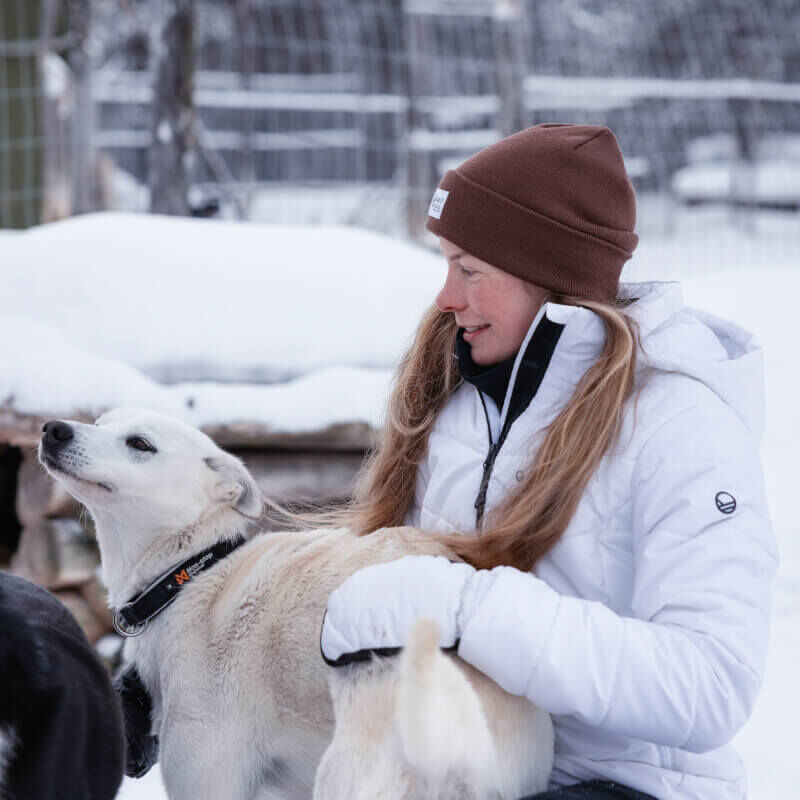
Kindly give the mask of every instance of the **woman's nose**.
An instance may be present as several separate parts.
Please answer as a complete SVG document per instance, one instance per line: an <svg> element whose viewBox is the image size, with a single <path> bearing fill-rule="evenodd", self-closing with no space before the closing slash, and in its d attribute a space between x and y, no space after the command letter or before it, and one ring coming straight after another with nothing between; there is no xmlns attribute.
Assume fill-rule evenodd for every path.
<svg viewBox="0 0 800 800"><path fill-rule="evenodd" d="M442 288L437 295L435 302L440 311L445 312L454 312L463 310L466 306L463 294L458 288L451 276L452 273L448 272L448 275Z"/></svg>

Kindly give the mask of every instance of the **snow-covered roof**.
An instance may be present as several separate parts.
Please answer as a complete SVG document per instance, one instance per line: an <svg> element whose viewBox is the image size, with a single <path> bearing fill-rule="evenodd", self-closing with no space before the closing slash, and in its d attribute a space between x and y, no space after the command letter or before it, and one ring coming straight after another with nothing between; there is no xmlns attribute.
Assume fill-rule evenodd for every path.
<svg viewBox="0 0 800 800"><path fill-rule="evenodd" d="M3 280L10 304L2 308L57 327L76 347L127 363L159 380L196 379L263 381L283 380L328 365L392 367L426 306L430 305L444 273L444 260L428 250L353 227L287 226L115 213L87 215L32 229L2 243Z"/></svg>
<svg viewBox="0 0 800 800"><path fill-rule="evenodd" d="M41 227L0 239L0 261L4 285L0 316L0 410L20 415L91 416L115 405L139 404L172 413L205 428L251 423L271 432L309 432L352 423L378 424L391 373L424 311L432 302L444 272L444 260L425 249L355 228L283 226L125 214L92 214Z"/></svg>

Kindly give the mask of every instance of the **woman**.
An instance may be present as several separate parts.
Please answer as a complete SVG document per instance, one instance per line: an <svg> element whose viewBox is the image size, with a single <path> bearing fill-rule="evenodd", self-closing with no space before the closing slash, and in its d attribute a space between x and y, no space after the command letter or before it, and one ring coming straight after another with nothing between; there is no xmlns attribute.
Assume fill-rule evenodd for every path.
<svg viewBox="0 0 800 800"><path fill-rule="evenodd" d="M676 284L619 285L620 270L636 246L634 194L614 135L600 126L538 125L492 145L445 175L430 206L428 228L438 236L449 267L446 281L398 372L382 443L368 464L348 518L361 534L403 523L450 534L454 549L476 568L465 580L453 580L453 566L446 560L417 555L361 570L331 596L322 636L323 654L342 664L359 651L402 645L413 621L421 615L439 620L443 646L457 646L458 655L503 686L551 712L556 730L556 756L550 791L539 798L636 798L724 800L745 797L744 769L729 742L750 714L764 672L771 581L776 567L776 551L768 517L757 445L763 423L761 354L751 336L730 323L684 307Z"/></svg>

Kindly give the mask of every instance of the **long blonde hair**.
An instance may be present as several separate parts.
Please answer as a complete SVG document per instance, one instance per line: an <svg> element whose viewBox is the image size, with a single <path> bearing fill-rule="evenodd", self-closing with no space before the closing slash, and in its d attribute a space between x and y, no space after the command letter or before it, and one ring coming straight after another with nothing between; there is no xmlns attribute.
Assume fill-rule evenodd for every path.
<svg viewBox="0 0 800 800"><path fill-rule="evenodd" d="M638 341L635 324L623 311L623 303L611 304L555 294L548 299L561 304L584 306L595 312L605 323L606 339L600 356L583 376L566 406L546 430L544 440L525 479L489 514L478 537L437 535L459 556L480 569L509 564L527 572L555 545L571 520L587 484L602 458L619 436L626 403L633 391ZM412 345L401 362L388 405L387 418L378 445L364 463L351 504L326 516L312 516L314 521L346 525L363 536L383 527L401 526L413 502L418 469L427 449L428 438L438 415L461 382L455 355L457 327L453 313L441 312L434 306L424 315Z"/></svg>

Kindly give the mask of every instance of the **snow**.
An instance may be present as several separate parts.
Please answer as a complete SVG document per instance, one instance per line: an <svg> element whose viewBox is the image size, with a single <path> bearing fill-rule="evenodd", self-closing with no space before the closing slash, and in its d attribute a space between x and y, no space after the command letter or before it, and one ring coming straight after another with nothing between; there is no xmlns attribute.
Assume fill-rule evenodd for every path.
<svg viewBox="0 0 800 800"><path fill-rule="evenodd" d="M603 94L611 100L631 100L643 98L725 99L742 98L781 102L797 102L800 97L800 85L786 81L757 80L746 78L700 79L696 80L637 77L581 77L548 75L528 75L524 81L524 90L531 95L554 95L569 94L575 98L596 95L601 88Z"/></svg>
<svg viewBox="0 0 800 800"><path fill-rule="evenodd" d="M60 118L65 118L71 110L72 100L69 96L71 85L71 75L69 67L63 59L54 53L47 53L44 57L42 62L44 91L46 96L51 99L57 101Z"/></svg>
<svg viewBox="0 0 800 800"><path fill-rule="evenodd" d="M115 800L168 800L161 777L159 766L157 765L141 779L125 778L122 786Z"/></svg>
<svg viewBox="0 0 800 800"><path fill-rule="evenodd" d="M460 150L471 150L476 151L497 141L502 137L500 131L495 129L487 129L452 131L448 130L436 131L431 131L423 129L416 129L410 132L409 140L411 148L415 151Z"/></svg>
<svg viewBox="0 0 800 800"><path fill-rule="evenodd" d="M443 268L436 254L356 228L280 226L128 214L85 215L14 236L0 252L5 293L14 299L12 310L33 320L55 324L76 347L130 364L157 380L275 381L334 364L382 367L393 366L424 308L429 304Z"/></svg>
<svg viewBox="0 0 800 800"><path fill-rule="evenodd" d="M309 430L337 420L378 422L392 368L444 275L443 259L421 248L349 228L258 225L126 215L93 215L19 234L0 236L3 301L0 310L0 407L10 402L19 410L38 411L137 403L180 414L194 424L256 419L279 430ZM754 714L735 740L750 775L750 800L795 796L797 779L795 721L800 711L800 690L794 673L800 656L800 527L794 505L800 436L795 399L800 388L796 337L787 335L800 291L800 217L763 214L743 219L715 210L678 218L674 237L645 234L635 257L623 274L629 279L681 279L687 303L738 321L757 333L765 348L768 422L762 449L771 512L783 556L774 594L774 616L766 680ZM120 800L166 800L157 768L140 781L125 779ZM291 378L281 384L245 383Z"/></svg>
<svg viewBox="0 0 800 800"><path fill-rule="evenodd" d="M267 385L202 382L161 385L127 364L81 350L63 339L56 328L13 314L0 314L0 362L6 365L0 377L0 407L11 408L22 413L69 417L81 412L94 417L111 407L126 405L149 407L179 417L198 427L254 423L274 432L299 433L323 430L331 425L364 422L373 426L378 424L391 376L390 369L367 369L343 366L323 368L281 384Z"/></svg>
<svg viewBox="0 0 800 800"><path fill-rule="evenodd" d="M358 224L362 227L386 232L401 238L406 230L407 191L402 187L364 181L332 184L324 182L301 185L283 183L261 184L253 193L249 207L250 218L255 221L284 223L300 219L307 225L338 224ZM218 192L217 187L209 186L209 192Z"/></svg>
<svg viewBox="0 0 800 800"><path fill-rule="evenodd" d="M800 203L800 168L797 161L787 158L760 159L751 165L735 160L690 165L676 170L671 179L671 189L677 196L693 199L722 200L729 198L753 202Z"/></svg>
<svg viewBox="0 0 800 800"><path fill-rule="evenodd" d="M416 321L430 303L444 268L440 259L426 250L353 228L278 226L117 214L83 216L0 240L4 295L13 300L0 308L0 361L8 365L0 376L0 403L22 412L64 415L76 409L94 413L108 406L137 403L180 416L195 425L252 421L278 431L307 431L342 422L377 423L391 370L409 341Z"/></svg>
<svg viewBox="0 0 800 800"><path fill-rule="evenodd" d="M216 88L200 86L193 92L196 107L246 109L270 109L304 111L324 111L350 113L405 113L408 108L408 98L392 94L369 94L353 91L285 91L264 89L256 90L233 88ZM96 81L92 87L92 99L98 103L127 103L149 105L154 101L152 87L127 80L124 75L116 75L114 80Z"/></svg>

